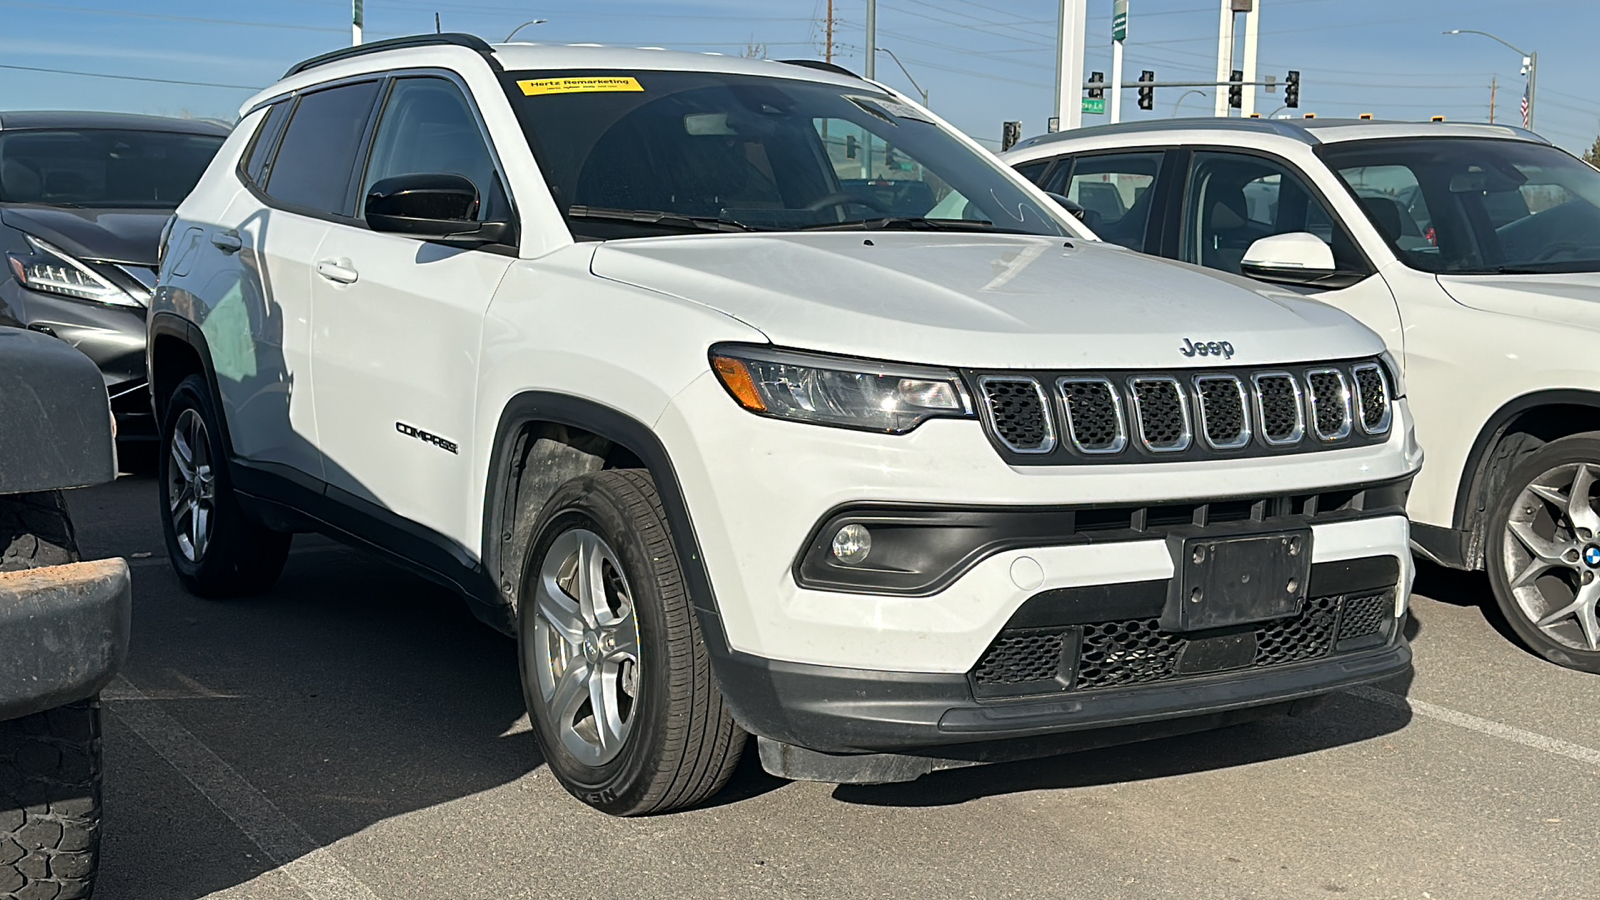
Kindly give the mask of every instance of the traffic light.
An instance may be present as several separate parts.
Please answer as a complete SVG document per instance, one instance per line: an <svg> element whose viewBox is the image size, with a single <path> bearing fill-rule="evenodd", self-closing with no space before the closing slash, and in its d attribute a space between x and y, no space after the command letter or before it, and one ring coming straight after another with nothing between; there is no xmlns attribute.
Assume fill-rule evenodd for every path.
<svg viewBox="0 0 1600 900"><path fill-rule="evenodd" d="M1155 73L1151 70L1142 70L1138 80L1143 86L1139 87L1137 104L1141 110L1153 110L1154 104L1154 87L1149 84L1155 82Z"/></svg>
<svg viewBox="0 0 1600 900"><path fill-rule="evenodd" d="M1089 84L1103 85L1105 80L1103 72L1097 71L1091 72L1089 80ZM1099 86L1087 89L1087 97L1095 99L1099 99L1104 97L1104 88Z"/></svg>
<svg viewBox="0 0 1600 900"><path fill-rule="evenodd" d="M1010 149L1020 140L1022 124L1020 121L1007 121L1003 123L1003 131L1001 145L1002 152Z"/></svg>
<svg viewBox="0 0 1600 900"><path fill-rule="evenodd" d="M1238 109L1242 108L1242 92L1243 70L1232 70L1229 88L1229 106Z"/></svg>
<svg viewBox="0 0 1600 900"><path fill-rule="evenodd" d="M1298 108L1300 91L1300 71L1292 70L1288 72L1284 87L1284 105L1289 108Z"/></svg>

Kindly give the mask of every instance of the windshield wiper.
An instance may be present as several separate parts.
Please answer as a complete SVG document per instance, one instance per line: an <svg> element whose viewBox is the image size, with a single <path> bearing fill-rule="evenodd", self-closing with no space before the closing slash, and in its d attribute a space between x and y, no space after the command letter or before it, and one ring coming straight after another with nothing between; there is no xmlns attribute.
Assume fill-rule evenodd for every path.
<svg viewBox="0 0 1600 900"><path fill-rule="evenodd" d="M618 221L717 232L745 232L759 230L738 222L707 216L692 216L656 210L610 208L581 205L572 205L567 212L568 218Z"/></svg>
<svg viewBox="0 0 1600 900"><path fill-rule="evenodd" d="M919 216L888 216L871 219L807 226L796 230L811 231L848 230L932 230L975 231L1010 234L1032 234L1021 230L996 227L994 223L986 220L938 219Z"/></svg>

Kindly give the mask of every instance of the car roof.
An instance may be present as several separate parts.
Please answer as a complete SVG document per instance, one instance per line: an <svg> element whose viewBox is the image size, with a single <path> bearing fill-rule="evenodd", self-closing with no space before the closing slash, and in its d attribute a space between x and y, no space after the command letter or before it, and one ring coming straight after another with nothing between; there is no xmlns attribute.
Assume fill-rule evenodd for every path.
<svg viewBox="0 0 1600 900"><path fill-rule="evenodd" d="M658 47L627 48L594 44L546 44L527 42L490 44L475 35L456 33L405 36L337 50L301 62L290 68L281 81L248 100L241 109L249 110L274 97L339 79L403 68L461 64L475 56L487 59L495 66L506 71L571 70L716 72L789 78L854 87L878 86L840 67L814 60L785 61L666 50Z"/></svg>
<svg viewBox="0 0 1600 900"><path fill-rule="evenodd" d="M1441 136L1516 139L1549 144L1548 140L1532 132L1517 127L1495 124L1390 121L1363 119L1241 119L1192 117L1130 122L1113 125L1094 126L1028 138L1018 143L1012 150L1035 149L1055 143L1125 135L1145 135L1176 132L1194 133L1203 132L1231 135L1251 134L1286 139L1309 145L1367 139Z"/></svg>
<svg viewBox="0 0 1600 900"><path fill-rule="evenodd" d="M215 120L182 118L96 111L44 111L12 111L0 112L0 131L73 128L164 132L203 135L228 136L232 127Z"/></svg>

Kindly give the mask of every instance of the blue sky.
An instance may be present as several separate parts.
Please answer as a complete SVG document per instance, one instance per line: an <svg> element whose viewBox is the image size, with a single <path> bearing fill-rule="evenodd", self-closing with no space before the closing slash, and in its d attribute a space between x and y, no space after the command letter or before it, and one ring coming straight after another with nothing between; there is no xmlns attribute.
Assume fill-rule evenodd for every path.
<svg viewBox="0 0 1600 900"><path fill-rule="evenodd" d="M1441 35L1448 28L1488 30L1541 56L1537 129L1569 150L1586 151L1600 131L1600 2L1589 0L1262 0L1261 68L1281 78L1292 67L1303 72L1302 110L1330 116L1421 118L1438 113L1456 121L1487 120L1491 78L1499 77L1499 118L1517 122L1522 85L1518 55L1485 37ZM350 0L261 0L249 4L194 0L74 0L0 2L0 108L86 108L232 118L252 87L269 85L293 62L349 43ZM432 30L437 10L446 29L476 32L495 41L530 17L550 20L522 31L521 38L556 43L593 42L738 54L753 42L775 57L821 57L826 0L366 0L368 39ZM972 135L993 143L1006 119L1022 120L1025 134L1041 132L1052 109L1056 0L879 0L879 45L893 51L930 95L933 107ZM1217 0L1131 0L1131 32L1126 53L1129 78L1149 67L1164 81L1214 78ZM865 0L835 0L837 62L861 70ZM1090 0L1089 68L1110 71L1109 28L1111 0ZM1126 117L1170 116L1182 90L1158 90L1155 111L1143 114L1125 94ZM880 54L878 77L905 90L911 87L892 60ZM1189 115L1208 111L1209 101L1190 95L1182 107Z"/></svg>

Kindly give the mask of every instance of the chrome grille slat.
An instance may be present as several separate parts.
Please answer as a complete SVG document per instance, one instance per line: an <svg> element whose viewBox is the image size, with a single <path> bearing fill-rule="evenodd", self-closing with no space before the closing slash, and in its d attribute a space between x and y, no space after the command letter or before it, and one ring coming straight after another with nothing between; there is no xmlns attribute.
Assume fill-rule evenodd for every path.
<svg viewBox="0 0 1600 900"><path fill-rule="evenodd" d="M1230 375L1202 375L1194 378L1196 402L1200 421L1200 432L1208 446L1217 450L1230 450L1243 448L1250 443L1252 435L1248 412L1247 395L1244 385L1237 377Z"/></svg>
<svg viewBox="0 0 1600 900"><path fill-rule="evenodd" d="M1346 377L1339 369L1325 368L1308 371L1305 376L1308 392L1309 417L1318 438L1327 441L1341 440L1351 435L1352 425L1351 395Z"/></svg>
<svg viewBox="0 0 1600 900"><path fill-rule="evenodd" d="M1112 454L1121 452L1127 446L1127 430L1121 395L1110 380L1102 377L1069 377L1058 379L1057 391L1062 403L1066 425L1065 434L1073 449L1086 454Z"/></svg>
<svg viewBox="0 0 1600 900"><path fill-rule="evenodd" d="M1186 450L1192 442L1192 427L1186 393L1182 385L1176 378L1168 376L1132 376L1128 381L1140 442L1148 450L1159 453L1173 453Z"/></svg>
<svg viewBox="0 0 1600 900"><path fill-rule="evenodd" d="M1356 402L1363 431L1369 435L1379 435L1388 432L1392 419L1391 399L1387 379L1381 365L1373 362L1354 366L1352 372L1355 385Z"/></svg>
<svg viewBox="0 0 1600 900"><path fill-rule="evenodd" d="M1053 422L1042 386L1037 378L985 376L978 379L984 402L984 410L996 436L1008 449L1021 454L1045 454L1055 449L1056 441Z"/></svg>
<svg viewBox="0 0 1600 900"><path fill-rule="evenodd" d="M1263 439L1269 446L1282 447L1300 443L1305 431L1305 418L1300 387L1297 379L1288 372L1263 372L1254 374L1251 379L1255 395L1255 410Z"/></svg>

